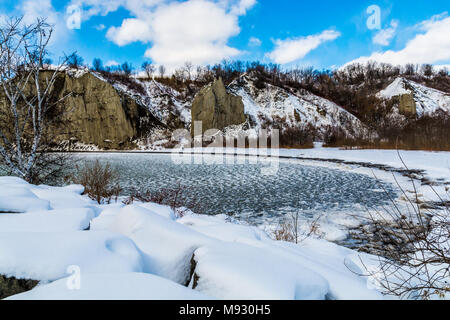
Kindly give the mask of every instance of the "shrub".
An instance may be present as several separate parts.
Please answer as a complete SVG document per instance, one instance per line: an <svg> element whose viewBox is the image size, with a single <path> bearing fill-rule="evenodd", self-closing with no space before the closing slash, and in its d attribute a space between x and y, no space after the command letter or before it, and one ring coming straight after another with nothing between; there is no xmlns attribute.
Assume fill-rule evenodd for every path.
<svg viewBox="0 0 450 320"><path fill-rule="evenodd" d="M84 193L88 195L93 200L97 201L98 204L106 203L110 203L113 197L117 198L122 190L119 185L119 178L118 171L112 167L109 163L102 165L98 159L93 163L86 163L81 169L77 167L78 171L76 175L72 178L72 182L83 185L85 189Z"/></svg>
<svg viewBox="0 0 450 320"><path fill-rule="evenodd" d="M308 232L304 233L300 233L300 216L299 211L295 213L291 214L285 219L281 222L277 228L273 233L273 238L277 241L284 241L293 243L298 244L304 241L314 235L318 234L320 228L319 221L318 223L320 217L310 223L308 227Z"/></svg>
<svg viewBox="0 0 450 320"><path fill-rule="evenodd" d="M188 188L179 184L174 188L164 188L160 190L155 192L148 190L133 190L131 194L128 198L122 202L127 205L134 203L134 201L138 201L144 203L155 203L170 206L172 210L174 210L177 215L181 217L185 214L187 210L191 210L196 213L201 213L202 211L201 203L195 197L190 195L186 195Z"/></svg>

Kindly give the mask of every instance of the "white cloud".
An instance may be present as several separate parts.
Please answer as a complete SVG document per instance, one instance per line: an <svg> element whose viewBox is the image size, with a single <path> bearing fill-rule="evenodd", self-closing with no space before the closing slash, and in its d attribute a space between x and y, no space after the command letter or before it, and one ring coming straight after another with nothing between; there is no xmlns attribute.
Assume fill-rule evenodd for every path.
<svg viewBox="0 0 450 320"><path fill-rule="evenodd" d="M128 19L124 19L120 27L111 27L108 31L106 36L110 40L114 42L120 46L122 46L138 41L144 42L148 42L152 40L152 32L148 23L142 20L135 18Z"/></svg>
<svg viewBox="0 0 450 320"><path fill-rule="evenodd" d="M23 19L25 23L30 24L36 22L36 19L45 17L49 23L56 23L58 19L58 14L53 7L50 0L25 0L20 6L23 15Z"/></svg>
<svg viewBox="0 0 450 320"><path fill-rule="evenodd" d="M106 1L102 0L72 0L69 6L74 5L80 7L82 10L82 19L87 20L94 16L101 15L107 15L108 13L116 11L121 6L126 4L126 0L110 0Z"/></svg>
<svg viewBox="0 0 450 320"><path fill-rule="evenodd" d="M376 44L383 46L388 46L395 35L399 24L400 23L396 20L392 20L389 28L381 30L373 37L373 43Z"/></svg>
<svg viewBox="0 0 450 320"><path fill-rule="evenodd" d="M382 52L376 52L369 56L359 58L347 64L356 63L366 63L370 61L390 63L396 65L403 65L409 63L421 64L426 63L434 64L442 62L445 63L450 61L450 18L446 13L434 17L415 26L415 28L419 33L412 39L408 42L404 48L398 51L390 50Z"/></svg>
<svg viewBox="0 0 450 320"><path fill-rule="evenodd" d="M200 65L217 62L225 58L233 57L239 54L239 50L229 47L227 44L228 39L240 33L237 16L226 12L224 9L209 1L199 0L192 0L190 1L173 3L167 6L160 7L154 14L154 19L151 26L153 34L152 47L146 51L145 55L153 60L156 64L164 64L170 71L188 61Z"/></svg>
<svg viewBox="0 0 450 320"><path fill-rule="evenodd" d="M249 46L254 47L258 47L262 45L262 41L259 38L253 37L252 36L249 40Z"/></svg>
<svg viewBox="0 0 450 320"><path fill-rule="evenodd" d="M175 0L72 0L71 4L79 5L83 10L83 20L87 20L96 15L106 15L117 10L122 7L129 11L132 17L122 20L118 26L111 26L107 32L107 38L121 47L135 42L149 43L151 47L146 50L145 55L153 60L154 64L164 64L171 71L189 61L195 64L203 64L214 63L226 58L230 58L237 55L240 51L227 45L228 40L240 32L238 21L239 16L245 15L257 2L257 0L187 0L183 1Z"/></svg>
<svg viewBox="0 0 450 320"><path fill-rule="evenodd" d="M114 60L110 60L105 63L105 67L107 67L118 66L119 64L120 63Z"/></svg>
<svg viewBox="0 0 450 320"><path fill-rule="evenodd" d="M249 9L256 5L257 1L258 0L240 0L236 5L232 6L231 13L231 14L236 15L245 15Z"/></svg>
<svg viewBox="0 0 450 320"><path fill-rule="evenodd" d="M68 30L64 18L63 14L56 11L52 4L51 0L25 0L16 7L21 15L23 15L23 22L27 24L35 23L38 18L45 18L47 23L51 24L54 28L50 44L54 44L59 41L61 41L67 36Z"/></svg>
<svg viewBox="0 0 450 320"><path fill-rule="evenodd" d="M100 24L94 27L94 28L99 31L101 31L107 28L106 27L104 24Z"/></svg>
<svg viewBox="0 0 450 320"><path fill-rule="evenodd" d="M285 64L293 62L299 60L303 58L310 52L318 47L323 43L329 41L335 40L342 35L338 32L333 30L325 30L321 34L302 37L293 39L279 40L281 39L275 40L276 48L271 52L266 55L273 61L280 64Z"/></svg>

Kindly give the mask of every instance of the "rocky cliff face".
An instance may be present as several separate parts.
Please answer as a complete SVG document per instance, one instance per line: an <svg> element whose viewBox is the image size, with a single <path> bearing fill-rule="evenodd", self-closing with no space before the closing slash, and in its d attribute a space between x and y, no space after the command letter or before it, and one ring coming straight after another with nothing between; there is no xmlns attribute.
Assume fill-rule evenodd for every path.
<svg viewBox="0 0 450 320"><path fill-rule="evenodd" d="M215 129L222 130L233 125L239 125L245 123L246 119L244 112L244 105L241 97L228 92L224 85L222 79L218 79L212 84L202 89L196 96L193 102L191 111L192 117L192 124L196 121L202 121L202 133L210 129ZM194 135L194 127L192 126L191 130Z"/></svg>
<svg viewBox="0 0 450 320"><path fill-rule="evenodd" d="M412 94L404 94L397 97L398 99L398 105L399 113L403 115L410 116L415 116L417 112L416 107L416 103Z"/></svg>
<svg viewBox="0 0 450 320"><path fill-rule="evenodd" d="M57 133L57 141L74 141L86 144L95 145L102 149L126 149L134 146L132 141L142 135L145 129L144 123L154 120L145 107L138 104L135 99L116 89L110 84L91 73L87 72L79 76L72 76L67 73L61 74L55 86L55 93L58 98L70 95L64 99L64 114L61 123L54 129Z"/></svg>

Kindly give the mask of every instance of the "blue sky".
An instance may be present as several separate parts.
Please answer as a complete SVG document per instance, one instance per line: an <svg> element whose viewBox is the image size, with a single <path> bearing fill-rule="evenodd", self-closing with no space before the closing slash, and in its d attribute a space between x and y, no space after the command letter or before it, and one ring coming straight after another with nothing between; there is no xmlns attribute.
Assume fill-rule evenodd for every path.
<svg viewBox="0 0 450 320"><path fill-rule="evenodd" d="M294 66L312 66L319 69L338 67L350 62L372 60L397 64L412 63L431 63L437 65L450 65L450 19L446 12L450 9L449 0L415 0L345 1L255 0L82 0L0 0L0 16L25 15L25 21L31 21L39 16L46 16L56 29L52 50L55 55L77 51L90 64L95 57L100 57L106 65L128 61L139 67L146 60L165 65L172 70L188 61L201 65L217 62L223 59L257 60L282 64L286 68Z"/></svg>

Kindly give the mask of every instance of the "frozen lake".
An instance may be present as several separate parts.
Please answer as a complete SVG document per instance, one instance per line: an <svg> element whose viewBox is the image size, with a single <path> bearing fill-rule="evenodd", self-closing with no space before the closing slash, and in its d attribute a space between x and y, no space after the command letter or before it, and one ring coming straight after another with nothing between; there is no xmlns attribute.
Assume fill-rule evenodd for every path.
<svg viewBox="0 0 450 320"><path fill-rule="evenodd" d="M157 191L163 188L176 188L178 184L188 188L184 197L194 197L203 203L200 214L228 214L252 223L259 224L269 221L278 221L287 214L301 210L303 218L312 218L318 215L334 213L362 213L366 206L374 207L386 204L390 196L381 190L384 188L395 197L396 193L394 186L387 183L382 183L369 176L331 168L308 165L292 161L280 161L277 175L268 176L261 174L261 169L268 166L268 162L251 163L247 160L244 164L220 164L210 165L189 163L181 164L175 163L170 155L134 154L82 154L76 156L88 162L97 159L108 162L119 170L124 195L129 193L133 189Z"/></svg>

